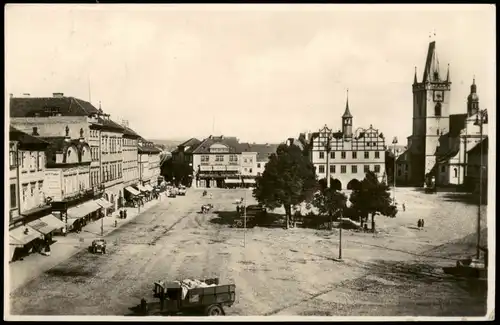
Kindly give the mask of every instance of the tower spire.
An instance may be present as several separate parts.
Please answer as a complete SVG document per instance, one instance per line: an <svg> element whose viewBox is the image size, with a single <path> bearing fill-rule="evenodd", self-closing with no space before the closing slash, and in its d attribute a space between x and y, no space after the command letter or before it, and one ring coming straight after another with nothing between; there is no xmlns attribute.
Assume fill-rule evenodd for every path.
<svg viewBox="0 0 500 325"><path fill-rule="evenodd" d="M417 84L418 83L417 78L417 68L415 65L414 69L415 67L414 80L414 84Z"/></svg>
<svg viewBox="0 0 500 325"><path fill-rule="evenodd" d="M345 111L342 117L344 118L347 117L352 117L352 116L349 109L349 99L348 97L349 93L349 89L347 89L346 106Z"/></svg>
<svg viewBox="0 0 500 325"><path fill-rule="evenodd" d="M447 74L446 81L449 82L450 82L450 65L448 62L447 69Z"/></svg>

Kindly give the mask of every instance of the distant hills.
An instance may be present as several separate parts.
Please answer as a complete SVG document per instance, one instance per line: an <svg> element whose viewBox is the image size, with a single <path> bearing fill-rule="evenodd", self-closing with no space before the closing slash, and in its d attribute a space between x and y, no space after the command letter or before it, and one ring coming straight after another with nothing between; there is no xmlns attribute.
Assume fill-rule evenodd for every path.
<svg viewBox="0 0 500 325"><path fill-rule="evenodd" d="M164 147L164 150L171 152L172 151L179 145L185 141L187 140L171 139L147 139L155 144Z"/></svg>

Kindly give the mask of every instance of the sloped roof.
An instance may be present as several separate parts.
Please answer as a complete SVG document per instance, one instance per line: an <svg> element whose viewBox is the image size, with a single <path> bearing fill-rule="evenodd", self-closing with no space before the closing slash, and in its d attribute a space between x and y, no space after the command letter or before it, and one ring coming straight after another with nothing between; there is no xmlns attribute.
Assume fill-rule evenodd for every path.
<svg viewBox="0 0 500 325"><path fill-rule="evenodd" d="M108 118L101 115L97 117L97 123L91 123L92 126L99 128L103 128L110 129L121 132L124 132L125 128L125 127L114 121Z"/></svg>
<svg viewBox="0 0 500 325"><path fill-rule="evenodd" d="M195 138L192 138L188 140L179 145L178 147L189 147L188 149L183 152L187 153L191 153L203 142ZM178 148L174 149L177 150L177 149Z"/></svg>
<svg viewBox="0 0 500 325"><path fill-rule="evenodd" d="M30 135L15 128L11 126L10 125L9 134L9 140L11 141L15 141L19 142L19 148L22 149L27 149L36 147L45 148L49 146L49 143L45 141L41 138Z"/></svg>
<svg viewBox="0 0 500 325"><path fill-rule="evenodd" d="M457 155L460 149L460 138L454 137L449 134L451 133L447 133L440 136L439 140L439 145L436 150L435 155L437 158L438 162L445 162L451 158Z"/></svg>
<svg viewBox="0 0 500 325"><path fill-rule="evenodd" d="M236 137L210 136L201 142L199 146L192 152L195 154L211 153L209 150L211 145L218 143L225 145L229 148L229 153L241 153L244 146L241 145Z"/></svg>
<svg viewBox="0 0 500 325"><path fill-rule="evenodd" d="M457 137L461 134L460 133L465 127L466 126L467 114L454 114L450 115L450 130L449 132L451 137Z"/></svg>
<svg viewBox="0 0 500 325"><path fill-rule="evenodd" d="M140 143L138 143L138 153L145 153L158 154L162 152L162 150L161 150L155 146L154 145L153 143L141 137L139 140L140 140Z"/></svg>
<svg viewBox="0 0 500 325"><path fill-rule="evenodd" d="M134 138L140 138L141 136L132 129L129 127L124 126L122 125L123 132L124 136L126 136Z"/></svg>
<svg viewBox="0 0 500 325"><path fill-rule="evenodd" d="M257 154L257 161L267 161L268 157L273 153L276 153L277 147L278 149L279 144L248 144L249 148L244 151L251 152L256 152Z"/></svg>
<svg viewBox="0 0 500 325"><path fill-rule="evenodd" d="M488 151L488 137L486 137L481 141L479 142L473 147L469 150L466 152L469 154L473 154L480 153L481 147L482 145L483 153L485 153L485 155Z"/></svg>
<svg viewBox="0 0 500 325"><path fill-rule="evenodd" d="M47 110L54 109L63 116L88 116L99 112L97 108L96 108L90 103L86 101L72 97L29 97L17 98L15 97L10 99L10 117L34 117L36 112L41 116L48 116Z"/></svg>

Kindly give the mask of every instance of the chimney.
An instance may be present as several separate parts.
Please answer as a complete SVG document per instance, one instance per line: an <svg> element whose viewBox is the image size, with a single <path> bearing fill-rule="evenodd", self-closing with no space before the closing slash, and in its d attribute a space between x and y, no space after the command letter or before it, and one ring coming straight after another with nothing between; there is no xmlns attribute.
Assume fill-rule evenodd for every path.
<svg viewBox="0 0 500 325"><path fill-rule="evenodd" d="M37 127L33 127L32 135L35 136L39 136L38 132L38 128Z"/></svg>
<svg viewBox="0 0 500 325"><path fill-rule="evenodd" d="M30 93L23 93L22 96L25 97L30 97Z"/></svg>
<svg viewBox="0 0 500 325"><path fill-rule="evenodd" d="M57 98L61 98L64 97L64 93L53 93L53 97Z"/></svg>

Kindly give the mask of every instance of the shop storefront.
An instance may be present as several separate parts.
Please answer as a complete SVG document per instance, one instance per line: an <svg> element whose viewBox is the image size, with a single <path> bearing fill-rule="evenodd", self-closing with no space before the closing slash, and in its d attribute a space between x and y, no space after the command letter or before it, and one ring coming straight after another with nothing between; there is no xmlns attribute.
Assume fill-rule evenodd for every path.
<svg viewBox="0 0 500 325"><path fill-rule="evenodd" d="M143 195L145 201L150 201L152 198L152 193L149 189L144 186L138 183L137 188Z"/></svg>
<svg viewBox="0 0 500 325"><path fill-rule="evenodd" d="M142 197L143 199L143 194L139 191L131 186L129 186L125 188L125 192L124 194L126 202L126 206L133 207L138 207L141 203Z"/></svg>
<svg viewBox="0 0 500 325"><path fill-rule="evenodd" d="M39 232L35 229L28 225L25 225L9 230L10 261L14 261L23 257L31 253L36 249L36 245L38 240L43 240L43 234Z"/></svg>

